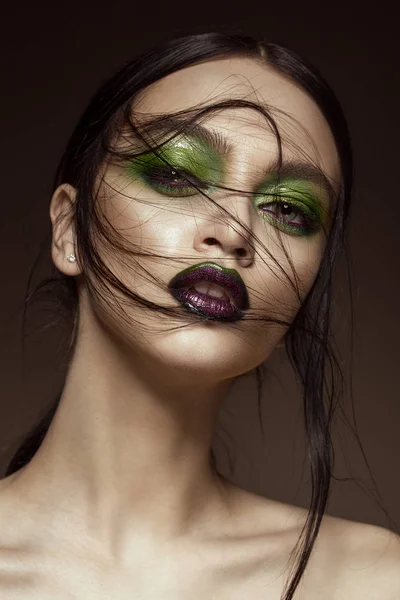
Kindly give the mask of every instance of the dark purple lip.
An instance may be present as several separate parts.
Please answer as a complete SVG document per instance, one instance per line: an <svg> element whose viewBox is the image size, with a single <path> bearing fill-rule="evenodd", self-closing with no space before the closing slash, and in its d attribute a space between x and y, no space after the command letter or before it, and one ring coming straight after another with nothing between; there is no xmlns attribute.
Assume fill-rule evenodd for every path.
<svg viewBox="0 0 400 600"><path fill-rule="evenodd" d="M215 263L210 262L206 262L188 268L175 275L167 286L169 290L175 289L175 290L187 287L193 287L196 283L203 282L208 282L217 284L227 291L234 301L239 309L244 310L249 309L249 301L247 289L239 273L234 269L227 269Z"/></svg>

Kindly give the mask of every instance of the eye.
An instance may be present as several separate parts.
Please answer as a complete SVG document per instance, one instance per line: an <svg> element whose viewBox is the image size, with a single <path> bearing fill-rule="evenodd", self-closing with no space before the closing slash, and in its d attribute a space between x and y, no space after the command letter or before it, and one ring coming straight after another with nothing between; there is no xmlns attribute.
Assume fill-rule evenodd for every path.
<svg viewBox="0 0 400 600"><path fill-rule="evenodd" d="M319 230L321 226L321 222L318 214L303 203L289 199L281 198L277 199L276 194L272 202L260 204L258 207L265 214L265 218L284 231L297 235L310 235Z"/></svg>
<svg viewBox="0 0 400 600"><path fill-rule="evenodd" d="M274 203L269 203L266 207L265 212L272 214L282 220L286 219L290 222L294 223L296 219L300 219L301 224L303 216L299 208L296 209L294 206L287 202L276 202ZM275 210L271 209L275 206Z"/></svg>
<svg viewBox="0 0 400 600"><path fill-rule="evenodd" d="M200 190L208 190L212 187L206 183L201 181L193 175L181 169L174 168L167 165L148 166L141 176L147 185L157 192L167 196L178 197L188 197L198 194Z"/></svg>

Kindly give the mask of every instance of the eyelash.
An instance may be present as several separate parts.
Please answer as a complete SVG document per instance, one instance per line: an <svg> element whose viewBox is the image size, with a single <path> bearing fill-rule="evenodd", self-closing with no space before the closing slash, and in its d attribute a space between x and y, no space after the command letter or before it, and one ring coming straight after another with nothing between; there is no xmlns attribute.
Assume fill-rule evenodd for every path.
<svg viewBox="0 0 400 600"><path fill-rule="evenodd" d="M259 204L257 208L261 209L264 207L279 206L280 209L284 209L284 207L290 207L290 213L294 212L304 220L303 224L292 222L294 221L285 221L276 214L271 216L272 220L278 224L278 226L294 234L301 235L311 235L317 232L321 227L321 223L320 219L316 213L309 209L304 209L304 203L297 201L295 201L288 197L282 196L280 200L276 200L272 202L268 203ZM263 211L262 212L271 214L267 210ZM277 194L274 194L273 198L277 198ZM264 217L269 221L270 217Z"/></svg>
<svg viewBox="0 0 400 600"><path fill-rule="evenodd" d="M142 173L141 177L147 185L160 194L178 197L187 197L194 196L199 190L212 190L214 186L211 186L199 180L195 177L181 169L172 169L167 166L146 168L146 172ZM321 227L321 222L319 216L311 209L305 209L303 203L284 196L277 200L278 194L269 195L276 199L272 202L259 204L257 208L261 209L264 207L279 206L281 210L285 207L289 207L303 219L303 224L295 223L292 221L285 221L276 214L272 215L270 211L266 210L261 210L266 220L271 221L278 227L292 235L305 236L311 235L317 232ZM185 189L187 193L182 193ZM268 196L266 193L263 197Z"/></svg>
<svg viewBox="0 0 400 600"><path fill-rule="evenodd" d="M181 170L175 170L166 166L147 168L147 172L142 174L142 177L148 185L157 191L166 195L170 192L171 196L175 192L175 195L183 197L195 195L197 188L204 189L208 189L212 187L204 183L199 180L194 176ZM190 193L184 194L176 194L180 190L190 190ZM189 184L191 183L197 187L194 188Z"/></svg>

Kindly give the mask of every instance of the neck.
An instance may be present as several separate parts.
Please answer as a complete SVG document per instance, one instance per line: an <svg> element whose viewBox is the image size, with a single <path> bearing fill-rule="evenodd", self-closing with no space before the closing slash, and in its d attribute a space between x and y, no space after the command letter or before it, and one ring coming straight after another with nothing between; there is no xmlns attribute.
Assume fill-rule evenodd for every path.
<svg viewBox="0 0 400 600"><path fill-rule="evenodd" d="M30 463L20 471L19 484L29 490L30 503L40 508L39 512L51 524L54 535L75 539L78 531L80 539L114 557L123 555L140 535L157 542L209 529L227 513L227 483L212 470L209 461L213 432L221 405L230 388L231 381L207 382L202 371L198 376L188 370L176 369L141 352L134 356L118 343L113 343L105 331L100 328L85 336L79 333L73 360L69 369L58 409L43 443Z"/></svg>

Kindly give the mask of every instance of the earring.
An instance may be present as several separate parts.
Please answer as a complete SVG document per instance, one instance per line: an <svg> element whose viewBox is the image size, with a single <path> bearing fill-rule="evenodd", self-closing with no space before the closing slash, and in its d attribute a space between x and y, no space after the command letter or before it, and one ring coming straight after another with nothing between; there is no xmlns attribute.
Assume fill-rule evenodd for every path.
<svg viewBox="0 0 400 600"><path fill-rule="evenodd" d="M67 257L68 262L75 262L76 258L74 253L72 253L74 252L70 253Z"/></svg>

